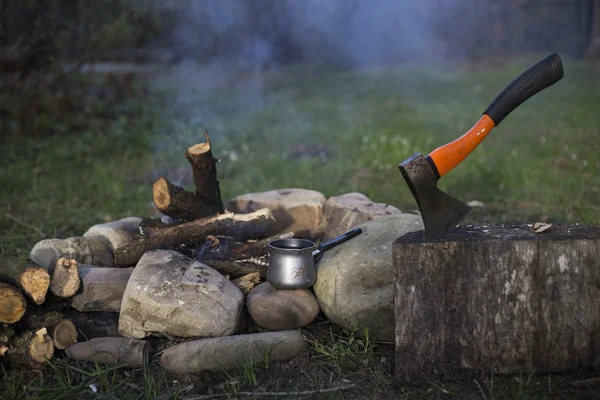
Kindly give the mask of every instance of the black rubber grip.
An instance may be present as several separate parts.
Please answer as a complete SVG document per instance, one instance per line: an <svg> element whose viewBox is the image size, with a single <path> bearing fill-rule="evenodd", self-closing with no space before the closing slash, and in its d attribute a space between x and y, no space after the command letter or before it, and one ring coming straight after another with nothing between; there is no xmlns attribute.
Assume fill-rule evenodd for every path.
<svg viewBox="0 0 600 400"><path fill-rule="evenodd" d="M510 113L532 96L562 79L564 74L562 62L558 53L552 53L531 67L512 82L497 96L484 112L493 120L496 126Z"/></svg>

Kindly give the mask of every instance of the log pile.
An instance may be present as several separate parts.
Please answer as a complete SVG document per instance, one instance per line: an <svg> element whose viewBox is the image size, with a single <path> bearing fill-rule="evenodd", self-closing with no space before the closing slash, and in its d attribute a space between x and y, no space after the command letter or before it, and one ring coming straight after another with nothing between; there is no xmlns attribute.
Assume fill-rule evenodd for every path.
<svg viewBox="0 0 600 400"><path fill-rule="evenodd" d="M146 341L121 337L119 331L119 317L121 300L127 283L138 261L148 251L162 249L178 250L212 267L226 277L246 295L252 288L265 280L267 269L268 241L275 239L293 237L291 233L266 238L266 234L276 222L268 207L246 214L235 214L224 209L216 173L216 160L212 155L210 139L206 132L206 142L188 147L185 158L191 165L196 191L189 192L173 184L164 175L153 184L153 201L157 209L172 220L169 224L148 218L144 219L132 230L130 220L119 230L119 221L106 225L97 225L82 237L43 240L35 244L27 261L11 256L0 256L0 356L18 364L24 364L36 368L57 354L62 354L75 359L106 363L119 362L136 366L144 365L151 347Z"/></svg>

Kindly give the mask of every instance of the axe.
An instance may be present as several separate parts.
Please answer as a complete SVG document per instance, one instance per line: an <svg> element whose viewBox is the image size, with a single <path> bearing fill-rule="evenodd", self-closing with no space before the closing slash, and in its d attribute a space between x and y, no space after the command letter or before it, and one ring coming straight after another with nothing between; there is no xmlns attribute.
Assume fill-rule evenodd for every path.
<svg viewBox="0 0 600 400"><path fill-rule="evenodd" d="M399 168L413 195L421 212L427 238L434 238L442 236L461 221L469 213L471 207L440 190L437 186L437 181L464 160L481 142L494 127L499 125L502 120L517 107L535 94L559 81L563 76L563 68L561 60L558 54L552 53L524 72L506 87L487 108L477 123L461 137L452 142L438 148L426 156L416 153L400 164Z"/></svg>

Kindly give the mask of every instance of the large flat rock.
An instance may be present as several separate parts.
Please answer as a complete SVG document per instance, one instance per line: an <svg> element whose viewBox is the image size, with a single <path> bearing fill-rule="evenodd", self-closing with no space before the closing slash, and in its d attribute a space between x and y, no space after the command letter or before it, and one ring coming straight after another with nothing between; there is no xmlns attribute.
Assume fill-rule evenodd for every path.
<svg viewBox="0 0 600 400"><path fill-rule="evenodd" d="M396 375L402 381L449 378L480 373L562 372L597 367L600 363L600 241L600 228L554 224L549 230L539 233L532 232L532 224L490 224L483 226L463 226L442 238L429 240L420 231L397 238L393 245L395 277Z"/></svg>

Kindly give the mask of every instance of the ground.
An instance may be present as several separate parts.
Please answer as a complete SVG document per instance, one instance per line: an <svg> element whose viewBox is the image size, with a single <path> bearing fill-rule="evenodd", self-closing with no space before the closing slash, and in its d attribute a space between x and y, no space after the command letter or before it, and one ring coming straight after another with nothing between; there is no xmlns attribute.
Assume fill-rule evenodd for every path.
<svg viewBox="0 0 600 400"><path fill-rule="evenodd" d="M193 187L190 170L183 156L187 147L203 140L205 127L210 133L224 199L248 192L294 187L318 190L327 196L357 191L406 211L417 209L396 165L415 152L427 153L461 135L474 124L488 104L504 86L542 55L526 58L507 59L503 65L474 65L390 66L348 71L307 65L262 72L227 73L219 66L201 71L187 66L132 76L119 74L107 76L73 74L52 82L32 77L15 98L6 90L0 96L4 112L2 116L3 147L0 162L0 251L26 256L33 245L42 238L79 236L91 225L128 216L152 216L151 183L162 175L188 188ZM484 204L471 212L466 222L543 221L600 224L600 132L598 128L600 103L600 66L563 57L565 79L533 98L507 117L460 166L439 181L442 189L464 201L478 200ZM323 320L308 329L320 339L305 356L291 362L265 366L242 366L236 375L215 379L177 378L163 376L153 360L148 368L133 371L117 367L90 366L57 360L39 373L3 369L0 377L1 397L14 398L154 398L179 392L179 397L191 397L190 384L200 393L297 390L355 384L353 389L319 395L323 398L561 398L574 398L568 383L583 376L547 376L487 377L477 382L424 382L408 387L393 386L393 345L360 341ZM91 391L89 384L97 385L98 394Z"/></svg>

